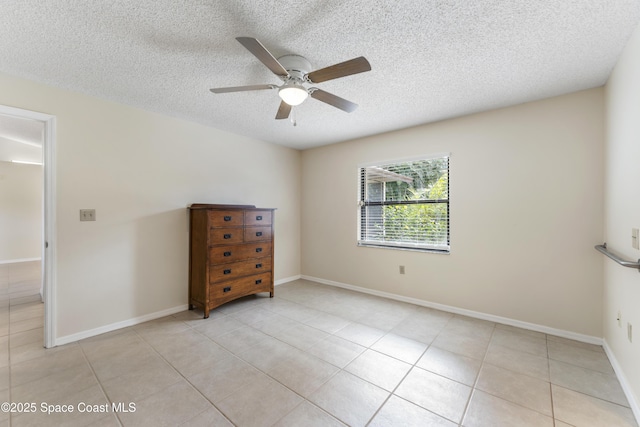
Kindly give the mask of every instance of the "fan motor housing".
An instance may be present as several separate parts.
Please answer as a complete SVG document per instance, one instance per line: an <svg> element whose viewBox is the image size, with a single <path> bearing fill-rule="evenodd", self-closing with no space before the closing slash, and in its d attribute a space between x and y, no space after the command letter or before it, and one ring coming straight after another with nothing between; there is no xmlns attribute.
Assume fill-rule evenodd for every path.
<svg viewBox="0 0 640 427"><path fill-rule="evenodd" d="M304 81L305 77L308 73L312 71L310 62L302 56L293 54L289 54L277 58L278 62L287 70L292 77L299 80Z"/></svg>

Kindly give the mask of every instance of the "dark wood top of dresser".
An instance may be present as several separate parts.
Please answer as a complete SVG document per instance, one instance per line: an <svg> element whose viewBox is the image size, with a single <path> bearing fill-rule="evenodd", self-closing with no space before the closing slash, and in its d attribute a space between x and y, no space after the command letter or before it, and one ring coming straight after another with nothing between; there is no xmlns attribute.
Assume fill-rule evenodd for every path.
<svg viewBox="0 0 640 427"><path fill-rule="evenodd" d="M255 205L237 205L215 204L211 204L195 203L188 206L188 208L193 210L198 209L256 209Z"/></svg>
<svg viewBox="0 0 640 427"><path fill-rule="evenodd" d="M209 204L195 203L188 206L187 209L195 210L214 209L223 210L228 209L263 210L276 210L276 208L258 208L254 205L245 205Z"/></svg>

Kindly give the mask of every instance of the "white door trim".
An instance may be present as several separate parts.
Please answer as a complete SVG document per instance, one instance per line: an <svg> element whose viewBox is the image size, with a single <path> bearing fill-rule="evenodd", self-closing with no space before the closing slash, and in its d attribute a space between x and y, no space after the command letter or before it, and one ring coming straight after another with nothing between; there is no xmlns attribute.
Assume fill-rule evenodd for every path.
<svg viewBox="0 0 640 427"><path fill-rule="evenodd" d="M56 343L56 275L57 271L56 254L57 231L56 226L56 158L55 153L56 131L56 120L55 116L38 112L0 105L0 114L21 118L32 119L42 122L44 126L43 145L42 149L44 170L43 177L43 192L44 196L43 205L43 243L42 248L44 307L44 344L46 348L54 347Z"/></svg>

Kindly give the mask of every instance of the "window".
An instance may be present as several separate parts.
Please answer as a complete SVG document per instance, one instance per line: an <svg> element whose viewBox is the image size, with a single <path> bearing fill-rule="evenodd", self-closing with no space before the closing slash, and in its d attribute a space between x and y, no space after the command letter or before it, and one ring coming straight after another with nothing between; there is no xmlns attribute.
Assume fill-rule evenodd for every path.
<svg viewBox="0 0 640 427"><path fill-rule="evenodd" d="M389 163L382 163L360 168L360 203L358 245L443 252L448 253L450 249L449 210L449 154Z"/></svg>

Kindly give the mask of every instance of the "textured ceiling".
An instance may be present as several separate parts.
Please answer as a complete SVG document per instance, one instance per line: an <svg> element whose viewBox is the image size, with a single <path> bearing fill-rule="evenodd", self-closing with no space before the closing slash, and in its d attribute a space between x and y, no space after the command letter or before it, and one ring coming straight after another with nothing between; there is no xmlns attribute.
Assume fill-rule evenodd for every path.
<svg viewBox="0 0 640 427"><path fill-rule="evenodd" d="M233 0L177 2L173 0L4 0L0 17L0 71L107 99L187 119L239 134L300 149L327 144L603 85L640 17L640 0L399 0L309 0L301 1ZM280 101L275 90L214 94L208 88L257 84L280 84L280 80L234 38L240 36L256 37L277 57L289 53L304 55L316 69L364 55L372 65L372 71L315 85L360 105L354 113L346 113L311 98L294 109L297 127L287 120L274 120Z"/></svg>

